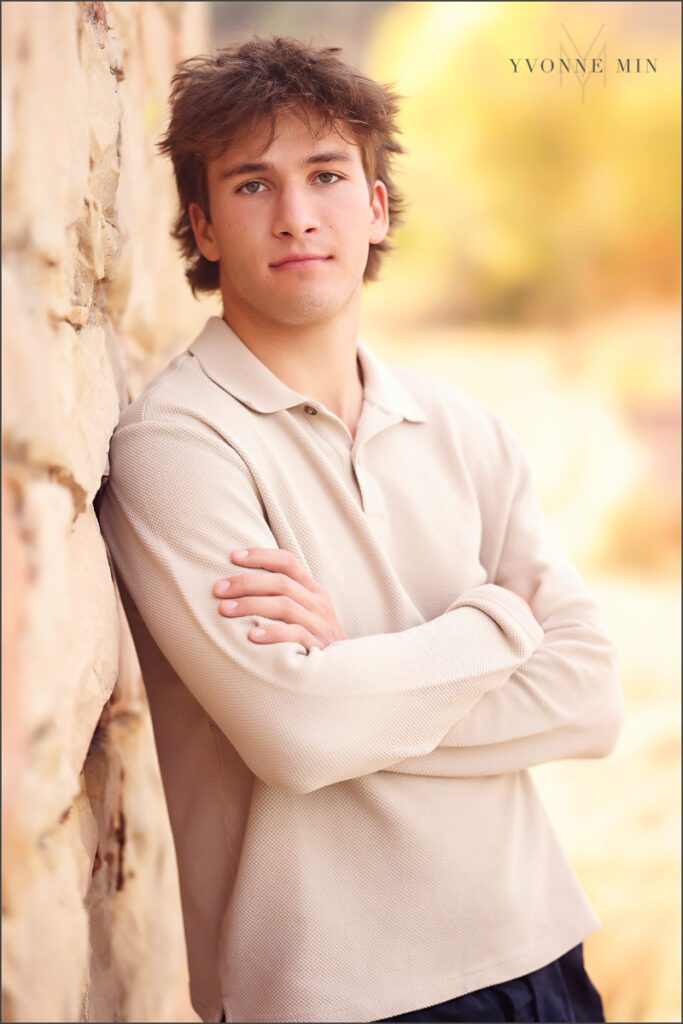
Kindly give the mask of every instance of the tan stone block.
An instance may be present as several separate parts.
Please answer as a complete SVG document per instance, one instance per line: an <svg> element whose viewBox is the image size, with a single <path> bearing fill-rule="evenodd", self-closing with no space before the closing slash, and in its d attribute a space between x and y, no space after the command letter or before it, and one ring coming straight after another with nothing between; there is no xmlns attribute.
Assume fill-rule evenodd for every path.
<svg viewBox="0 0 683 1024"><path fill-rule="evenodd" d="M90 19L84 19L79 36L79 54L85 80L88 114L90 158L89 191L98 202L105 216L111 220L115 219L115 203L119 172L118 140L122 113L118 79L110 65L110 55L106 43L103 47L99 45L97 30ZM110 36L111 32L104 32L104 40ZM116 66L121 66L118 58Z"/></svg>
<svg viewBox="0 0 683 1024"><path fill-rule="evenodd" d="M104 250L102 238L102 229L104 220L100 203L94 196L86 195L84 199L85 213L78 223L78 233L79 247L84 259L84 263L96 281L104 277Z"/></svg>
<svg viewBox="0 0 683 1024"><path fill-rule="evenodd" d="M120 409L121 412L131 401L131 395L128 383L129 372L126 348L118 329L113 321L108 318L103 322L103 328L107 357L111 371Z"/></svg>
<svg viewBox="0 0 683 1024"><path fill-rule="evenodd" d="M55 461L53 439L56 428L56 411L52 384L50 350L52 339L50 328L44 317L40 315L40 295L35 292L31 280L25 275L20 275L5 259L2 272L2 343L5 372L2 379L3 407L3 430L8 443L24 451L26 460L48 465Z"/></svg>
<svg viewBox="0 0 683 1024"><path fill-rule="evenodd" d="M194 1021L198 1019L188 1001L189 986L174 848L168 820L149 717L117 716L100 732L86 766L87 789L98 824L100 843L93 882L86 901L90 913L92 954L89 1005L92 1020L163 1020ZM114 892L116 899L106 898Z"/></svg>
<svg viewBox="0 0 683 1024"><path fill-rule="evenodd" d="M102 327L88 325L78 331L68 322L58 322L52 330L41 315L39 305L30 303L27 293L18 289L16 280L9 279L6 284L14 300L3 309L5 355L12 372L12 389L7 388L4 427L14 444L23 445L31 462L49 468L55 477L71 488L77 513L82 511L98 490L105 465L110 438L120 414L117 386Z"/></svg>
<svg viewBox="0 0 683 1024"><path fill-rule="evenodd" d="M87 793L85 785L85 775L83 771L79 775L80 789L68 814L68 822L72 823L74 830L72 845L77 866L79 882L79 892L84 901L91 883L98 844L98 832L97 823Z"/></svg>
<svg viewBox="0 0 683 1024"><path fill-rule="evenodd" d="M67 311L65 317L69 323L76 327L83 327L86 323L88 318L89 310L87 306L71 306Z"/></svg>
<svg viewBox="0 0 683 1024"><path fill-rule="evenodd" d="M53 683L58 673L64 675L61 667L70 654L78 629L65 595L69 585L70 569L68 564L69 540L74 514L72 493L57 483L44 479L31 479L24 482L23 513L24 527L30 540L29 556L31 568L31 579L26 601L26 620L21 653L24 663L25 692L30 699L27 710L29 729L33 736L41 730L54 728L54 717L60 698L59 688Z"/></svg>
<svg viewBox="0 0 683 1024"><path fill-rule="evenodd" d="M125 853L125 825L123 817L123 789L124 769L117 750L111 744L108 730L98 727L84 766L84 777L87 796L97 827L98 841L89 888L85 900L90 928L89 982L87 996L88 1019L95 1020L125 1019L119 1012L118 1006L121 1001L121 991L127 989L127 982L117 976L116 966L112 954L112 939L115 926L116 902L123 883L123 868Z"/></svg>
<svg viewBox="0 0 683 1024"><path fill-rule="evenodd" d="M120 620L105 546L93 508L91 504L76 521L68 539L67 561L69 566L68 597L74 618L79 624L77 645L72 654L74 673L70 692L65 693L63 712L64 732L62 736L65 753L75 774L80 772L102 710L112 694L119 669L119 638Z"/></svg>
<svg viewBox="0 0 683 1024"><path fill-rule="evenodd" d="M122 715L132 715L145 716L149 711L139 661L116 579L113 561L105 543L116 603L118 632L118 662L115 685L100 718L100 726L107 726L113 718Z"/></svg>
<svg viewBox="0 0 683 1024"><path fill-rule="evenodd" d="M81 248L81 239L85 230L83 222L90 214L84 202L83 209L83 217L70 228L67 234L69 241L69 249L65 259L65 274L70 285L70 300L66 308L70 309L72 304L82 305L90 309L93 302L95 282L95 276L90 252ZM66 319L66 313L62 312L58 319Z"/></svg>
<svg viewBox="0 0 683 1024"><path fill-rule="evenodd" d="M88 920L79 890L78 866L71 844L71 836L55 830L19 862L2 865L12 880L12 885L3 887L3 1020L58 1022L78 1020L83 986L88 964ZM5 902L11 896L11 907Z"/></svg>
<svg viewBox="0 0 683 1024"><path fill-rule="evenodd" d="M26 600L26 627L21 639L20 654L22 660L26 733L28 747L26 768L20 781L19 790L33 835L38 835L54 826L63 810L69 806L77 789L77 776L69 762L62 723L72 704L75 685L75 653L80 628L70 596L72 590L69 539L73 517L73 501L70 492L56 483L41 480L26 483L24 495L24 523L31 541L30 558L33 572Z"/></svg>
<svg viewBox="0 0 683 1024"><path fill-rule="evenodd" d="M35 835L51 830L78 790L78 777L102 709L114 688L118 663L118 616L105 549L93 508L89 506L72 527L73 505L69 492L57 484L40 481L27 484L25 496L25 522L33 541L31 553L35 568L27 599L27 621L21 648L28 743L27 764L18 787Z"/></svg>
<svg viewBox="0 0 683 1024"><path fill-rule="evenodd" d="M139 32L140 9L147 0L132 0L124 4L120 3L108 3L107 8L107 20L113 34L117 40L118 55L124 74L124 80L128 80L131 72L138 70Z"/></svg>
<svg viewBox="0 0 683 1024"><path fill-rule="evenodd" d="M61 329L65 348L70 340L72 348L72 390L68 397L73 400L71 413L78 426L74 431L74 451L69 463L74 469L74 475L86 492L86 501L91 503L99 488L112 432L119 418L119 402L116 382L113 369L109 359L104 329L100 326L88 325L79 332L64 323Z"/></svg>
<svg viewBox="0 0 683 1024"><path fill-rule="evenodd" d="M136 3L128 3L124 5L111 3L103 4L106 14L106 26L107 30L104 35L104 46L110 71L115 78L119 81L125 77L125 65L123 48L118 38L117 27L112 17L112 9L121 6L128 8L134 7ZM131 21L131 11L125 10L124 15L124 21Z"/></svg>
<svg viewBox="0 0 683 1024"><path fill-rule="evenodd" d="M121 247L120 232L118 226L112 223L105 217L102 224L101 231L101 240L103 255L104 278L110 279L116 275L121 252ZM106 313L109 312L104 303L100 308Z"/></svg>
<svg viewBox="0 0 683 1024"><path fill-rule="evenodd" d="M4 846L11 821L23 811L23 805L17 798L17 786L26 765L27 741L25 719L25 694L20 646L21 638L26 628L27 614L27 597L30 581L25 537L17 509L19 488L12 476L7 459L3 457L2 468L2 605L5 610L2 617L2 837Z"/></svg>
<svg viewBox="0 0 683 1024"><path fill-rule="evenodd" d="M62 257L65 227L79 217L89 172L89 146L85 80L77 52L78 8L74 3L12 3L3 8L3 54L9 63L9 85L13 98L11 150L6 160L3 184L4 197L3 240L5 245L19 244L57 265Z"/></svg>
<svg viewBox="0 0 683 1024"><path fill-rule="evenodd" d="M1 152L3 185L4 183L6 165L12 152L14 140L14 88L16 84L16 76L13 72L13 67L11 63L14 39L13 25L5 29L5 16L7 8L2 11L2 51L0 100L1 104L2 138Z"/></svg>

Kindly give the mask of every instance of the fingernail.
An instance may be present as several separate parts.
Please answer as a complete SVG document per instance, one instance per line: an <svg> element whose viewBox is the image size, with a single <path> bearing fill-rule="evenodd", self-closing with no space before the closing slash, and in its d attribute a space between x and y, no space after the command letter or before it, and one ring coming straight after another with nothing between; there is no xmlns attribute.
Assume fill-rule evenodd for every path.
<svg viewBox="0 0 683 1024"><path fill-rule="evenodd" d="M232 552L232 556L238 558L244 558L248 556L249 552L246 548L245 550L237 550Z"/></svg>
<svg viewBox="0 0 683 1024"><path fill-rule="evenodd" d="M251 637L256 637L265 635L266 631L264 628L254 628L251 632Z"/></svg>
<svg viewBox="0 0 683 1024"><path fill-rule="evenodd" d="M230 581L223 581L217 585L216 590L219 595L223 595L229 592L230 585Z"/></svg>

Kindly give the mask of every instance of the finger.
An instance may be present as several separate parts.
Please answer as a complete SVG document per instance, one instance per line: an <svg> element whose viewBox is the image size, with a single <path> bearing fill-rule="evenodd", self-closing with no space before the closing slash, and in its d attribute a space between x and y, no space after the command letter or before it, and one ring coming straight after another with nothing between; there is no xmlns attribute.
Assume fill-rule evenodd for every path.
<svg viewBox="0 0 683 1024"><path fill-rule="evenodd" d="M313 593L319 592L320 588L318 584L293 553L280 548L268 548L255 547L240 551L231 551L231 560L237 564L257 567L283 573L291 578Z"/></svg>
<svg viewBox="0 0 683 1024"><path fill-rule="evenodd" d="M321 632L324 625L320 617L314 615L296 602L287 597L279 596L261 596L236 599L220 600L219 605L219 611L221 615L231 618L249 615L260 615L286 623L298 625L317 635Z"/></svg>
<svg viewBox="0 0 683 1024"><path fill-rule="evenodd" d="M255 643L264 644L283 642L296 642L301 644L309 651L313 648L322 649L323 645L320 640L301 626L269 623L262 626L252 628L248 635L250 640Z"/></svg>
<svg viewBox="0 0 683 1024"><path fill-rule="evenodd" d="M221 598L240 598L245 596L266 595L278 595L288 597L314 613L319 610L318 598L309 590L285 574L278 572L260 572L256 571L252 573L244 573L222 579L216 582L212 591L215 596Z"/></svg>

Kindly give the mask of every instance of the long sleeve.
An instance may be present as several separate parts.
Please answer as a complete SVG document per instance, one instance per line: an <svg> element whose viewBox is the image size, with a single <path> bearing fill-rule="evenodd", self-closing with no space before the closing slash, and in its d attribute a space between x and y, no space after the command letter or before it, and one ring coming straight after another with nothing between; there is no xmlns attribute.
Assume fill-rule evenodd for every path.
<svg viewBox="0 0 683 1024"><path fill-rule="evenodd" d="M168 415L126 423L115 430L110 449L110 477L101 499L100 524L118 572L151 634L166 659L256 776L273 787L299 793L375 772L433 750L454 723L530 657L544 635L523 599L490 582L462 594L445 615L402 632L358 637L307 652L298 642L256 645L246 635L253 626L272 620L262 616L221 617L211 588L220 576L249 570L230 563L230 550L249 545L277 547L254 481L244 460L215 430L188 417Z"/></svg>
<svg viewBox="0 0 683 1024"><path fill-rule="evenodd" d="M624 719L624 702L619 680L618 652L605 631L601 613L585 582L560 547L534 493L531 469L516 433L496 415L503 455L499 471L480 481L483 530L481 559L487 570L489 580L524 597L544 631L543 641L530 658L513 672L503 686L490 690L448 731L434 751L390 768L399 773L453 776L489 775L522 770L538 763L569 758L597 758L607 756L615 747ZM513 480L509 500L501 491L502 480Z"/></svg>

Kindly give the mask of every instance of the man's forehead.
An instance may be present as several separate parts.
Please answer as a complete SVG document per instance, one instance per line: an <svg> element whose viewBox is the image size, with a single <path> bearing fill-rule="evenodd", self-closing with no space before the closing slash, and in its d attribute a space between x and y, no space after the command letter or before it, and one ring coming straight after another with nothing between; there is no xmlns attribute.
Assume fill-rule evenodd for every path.
<svg viewBox="0 0 683 1024"><path fill-rule="evenodd" d="M302 157L308 157L322 150L343 153L353 160L360 160L360 148L349 125L338 122L326 125L312 117L310 126L299 117L288 111L280 111L272 118L266 117L239 130L221 154L212 162L222 164L228 161L258 162L267 160L270 151L277 148L279 143L283 140L289 144L296 142Z"/></svg>

